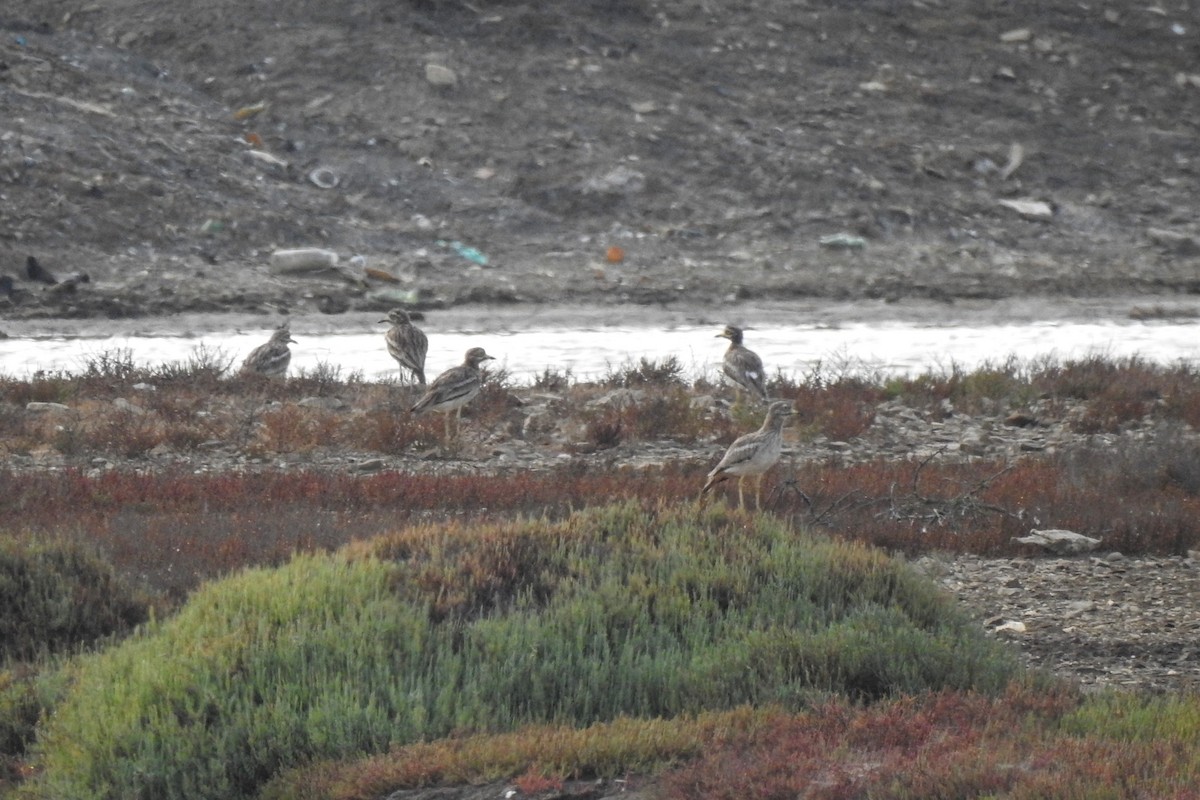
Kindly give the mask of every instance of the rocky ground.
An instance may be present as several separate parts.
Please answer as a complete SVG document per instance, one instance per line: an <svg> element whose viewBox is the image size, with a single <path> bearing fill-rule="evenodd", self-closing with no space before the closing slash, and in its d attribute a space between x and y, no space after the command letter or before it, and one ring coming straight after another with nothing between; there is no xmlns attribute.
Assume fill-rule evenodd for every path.
<svg viewBox="0 0 1200 800"><path fill-rule="evenodd" d="M704 307L797 299L1037 300L1122 294L1158 304L1200 291L1200 210L1194 189L1200 154L1200 28L1187 4L893 0L713 3L706 0L586 0L579 3L271 0L28 0L0 10L0 276L0 330L18 334L33 321L162 317L182 312L329 315L406 305L425 310L547 303L606 309ZM1190 560L1124 558L1101 553L1064 559L932 559L924 566L1034 660L1093 685L1191 689L1200 671L1195 635L1200 619L1195 566ZM1025 453L1059 445L1055 426L1019 430L984 420L912 421L899 409L880 414L876 445L905 458L917 447ZM320 248L338 255L335 269L282 272L272 255L289 248ZM531 464L544 456L508 442L483 458ZM645 446L620 457L645 461L669 456ZM820 443L794 457L836 454L839 443Z"/></svg>
<svg viewBox="0 0 1200 800"><path fill-rule="evenodd" d="M6 122L0 134L0 270L15 280L6 322L32 317L129 317L188 311L326 313L391 306L561 302L609 305L717 304L764 298L999 298L1034 294L1189 293L1199 289L1196 182L1200 97L1200 28L1184 4L913 2L598 0L551 5L513 0L362 0L332 5L318 1L29 0L0 11L0 96ZM271 272L277 248L332 250L343 270L303 276ZM91 282L54 290L26 275L29 255L59 280L78 272Z"/></svg>

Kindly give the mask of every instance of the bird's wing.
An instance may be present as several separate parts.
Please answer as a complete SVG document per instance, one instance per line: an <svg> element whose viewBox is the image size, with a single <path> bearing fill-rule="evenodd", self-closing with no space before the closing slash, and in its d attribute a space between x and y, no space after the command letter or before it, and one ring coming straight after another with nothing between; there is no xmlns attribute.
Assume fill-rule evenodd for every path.
<svg viewBox="0 0 1200 800"><path fill-rule="evenodd" d="M761 358L753 352L743 347L729 349L724 362L726 374L738 382L753 388L761 394L765 393L764 385L765 374Z"/></svg>
<svg viewBox="0 0 1200 800"><path fill-rule="evenodd" d="M712 471L710 475L734 470L751 462L762 445L762 437L756 432L740 437L732 443L720 461Z"/></svg>
<svg viewBox="0 0 1200 800"><path fill-rule="evenodd" d="M479 378L476 371L465 366L459 366L446 371L435 379L423 397L412 407L412 411L417 412L431 406L444 404L466 397L479 388Z"/></svg>

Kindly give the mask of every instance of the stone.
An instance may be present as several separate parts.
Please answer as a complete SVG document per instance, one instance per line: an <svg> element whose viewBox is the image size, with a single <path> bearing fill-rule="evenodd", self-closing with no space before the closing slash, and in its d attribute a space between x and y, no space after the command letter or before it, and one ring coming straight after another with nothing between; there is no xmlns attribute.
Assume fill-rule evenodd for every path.
<svg viewBox="0 0 1200 800"><path fill-rule="evenodd" d="M1040 546L1051 552L1062 555L1072 555L1094 550L1101 544L1102 540L1070 531L1058 529L1047 529L1043 530L1031 529L1029 535L1022 537L1013 537L1013 540L1025 544L1031 544Z"/></svg>
<svg viewBox="0 0 1200 800"><path fill-rule="evenodd" d="M443 65L434 63L426 63L424 70L426 81L432 85L441 88L448 88L456 86L458 82L458 74L452 69Z"/></svg>
<svg viewBox="0 0 1200 800"><path fill-rule="evenodd" d="M40 413L53 412L62 412L71 410L69 406L63 404L52 402L32 401L27 403L25 407L27 411Z"/></svg>

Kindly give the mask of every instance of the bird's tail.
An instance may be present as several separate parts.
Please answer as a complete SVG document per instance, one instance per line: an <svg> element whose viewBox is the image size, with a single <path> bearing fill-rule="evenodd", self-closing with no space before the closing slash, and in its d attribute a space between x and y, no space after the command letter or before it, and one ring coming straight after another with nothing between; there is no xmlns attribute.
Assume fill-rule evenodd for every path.
<svg viewBox="0 0 1200 800"><path fill-rule="evenodd" d="M701 496L703 496L719 483L727 479L728 476L722 473L714 473L709 475L707 480L701 490Z"/></svg>

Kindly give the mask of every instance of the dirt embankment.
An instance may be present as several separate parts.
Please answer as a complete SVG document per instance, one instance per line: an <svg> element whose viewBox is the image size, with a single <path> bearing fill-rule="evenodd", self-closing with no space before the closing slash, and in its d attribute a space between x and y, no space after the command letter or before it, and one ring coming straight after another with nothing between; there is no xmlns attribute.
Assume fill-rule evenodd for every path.
<svg viewBox="0 0 1200 800"><path fill-rule="evenodd" d="M473 303L712 304L794 297L1007 297L1026 294L1180 293L1198 291L1197 125L1200 120L1200 29L1174 9L1073 3L853 3L710 3L699 0L595 0L566 4L360 1L355 3L120 0L98 5L68 0L32 0L0 14L0 92L7 120L0 143L0 272L15 279L1 318L156 315L184 310L300 313ZM352 273L303 278L271 274L269 254L293 246L334 250ZM84 271L92 281L57 293L25 276L30 254L57 278Z"/></svg>

